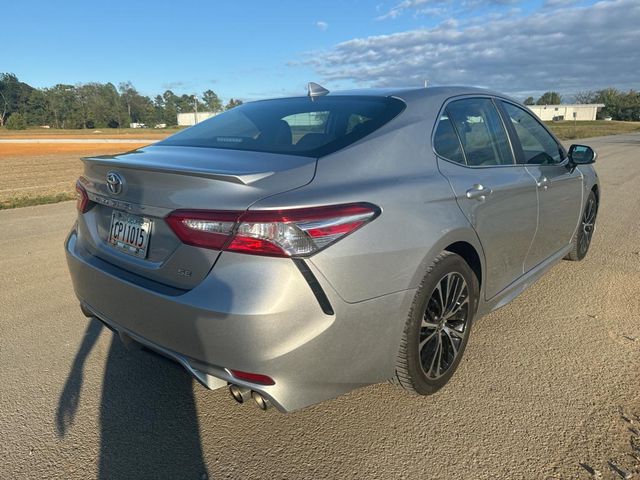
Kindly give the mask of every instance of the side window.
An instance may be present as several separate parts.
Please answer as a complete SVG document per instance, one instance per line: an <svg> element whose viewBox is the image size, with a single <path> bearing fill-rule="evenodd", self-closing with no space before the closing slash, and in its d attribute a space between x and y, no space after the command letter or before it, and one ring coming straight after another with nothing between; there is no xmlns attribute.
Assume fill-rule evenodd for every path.
<svg viewBox="0 0 640 480"><path fill-rule="evenodd" d="M468 166L509 165L513 165L514 161L508 138L500 117L492 101L485 98L472 98L450 102L447 107L447 113L454 125L460 138Z"/></svg>
<svg viewBox="0 0 640 480"><path fill-rule="evenodd" d="M529 164L552 164L561 162L563 160L561 150L556 142L553 138L540 124L532 115L523 109L507 102L501 102L513 126L520 141L524 154L524 163Z"/></svg>
<svg viewBox="0 0 640 480"><path fill-rule="evenodd" d="M461 147L459 139L449 117L444 113L439 120L434 137L434 148L438 155L448 160L458 163L465 164L465 159Z"/></svg>

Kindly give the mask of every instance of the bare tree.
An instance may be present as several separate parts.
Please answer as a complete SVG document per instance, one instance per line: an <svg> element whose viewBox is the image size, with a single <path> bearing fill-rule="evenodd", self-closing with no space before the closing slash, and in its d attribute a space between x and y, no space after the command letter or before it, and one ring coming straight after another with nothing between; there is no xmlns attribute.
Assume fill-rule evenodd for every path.
<svg viewBox="0 0 640 480"><path fill-rule="evenodd" d="M574 96L576 104L590 104L595 102L596 92L590 90L578 91Z"/></svg>
<svg viewBox="0 0 640 480"><path fill-rule="evenodd" d="M3 102L3 108L2 113L0 116L0 127L4 126L5 120L7 113L8 104L6 98L2 92L1 90L0 93L1 98L2 96Z"/></svg>

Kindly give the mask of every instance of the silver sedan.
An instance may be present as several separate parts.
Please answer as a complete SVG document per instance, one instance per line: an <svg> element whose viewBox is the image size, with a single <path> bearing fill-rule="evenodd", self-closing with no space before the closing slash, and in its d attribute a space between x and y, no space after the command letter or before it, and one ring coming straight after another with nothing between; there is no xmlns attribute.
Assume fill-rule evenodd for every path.
<svg viewBox="0 0 640 480"><path fill-rule="evenodd" d="M285 413L334 397L359 387L391 379L406 389L424 396L444 386L455 372L468 342L473 320L511 301L560 259L581 260L587 252L594 229L600 191L594 167L595 152L587 146L573 145L568 151L528 109L512 99L490 91L458 87L330 92L312 83L307 96L251 102L228 111L150 146L121 155L86 158L77 187L79 217L65 244L70 274L84 314L102 321L131 346L143 345L176 360L207 388L228 387L238 403L253 399L263 410L273 405Z"/></svg>

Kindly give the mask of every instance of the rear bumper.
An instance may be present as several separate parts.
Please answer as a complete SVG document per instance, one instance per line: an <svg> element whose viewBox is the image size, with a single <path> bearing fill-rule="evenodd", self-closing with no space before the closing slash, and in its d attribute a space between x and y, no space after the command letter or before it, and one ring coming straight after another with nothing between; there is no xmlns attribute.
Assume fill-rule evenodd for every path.
<svg viewBox="0 0 640 480"><path fill-rule="evenodd" d="M115 329L179 362L204 385L213 388L228 382L248 387L266 396L281 411L291 411L334 397L358 387L382 381L393 376L395 359L402 329L414 291L404 291L353 304L343 302L318 272L314 272L334 311L333 315L325 313L312 289L297 266L291 260L229 253L222 254L212 272L198 286L188 291L178 290L133 275L93 256L82 247L74 229L65 243L67 260L76 295L87 310ZM275 380L275 385L262 386L235 379L228 370L239 370L267 375Z"/></svg>

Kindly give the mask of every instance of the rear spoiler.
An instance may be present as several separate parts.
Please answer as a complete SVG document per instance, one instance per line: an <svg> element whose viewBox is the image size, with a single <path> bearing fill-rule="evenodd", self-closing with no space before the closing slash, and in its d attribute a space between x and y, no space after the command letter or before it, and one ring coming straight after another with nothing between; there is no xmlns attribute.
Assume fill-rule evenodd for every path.
<svg viewBox="0 0 640 480"><path fill-rule="evenodd" d="M222 171L213 171L209 169L199 169L178 167L163 165L158 163L154 164L137 164L133 162L106 157L81 157L82 162L111 167L121 167L129 169L159 172L201 177L233 183L245 185L249 185L272 175L276 172L271 171L263 172L249 172L240 174Z"/></svg>

